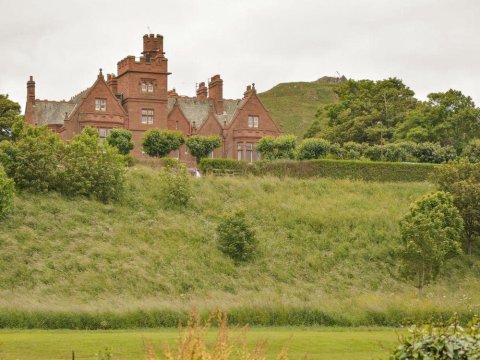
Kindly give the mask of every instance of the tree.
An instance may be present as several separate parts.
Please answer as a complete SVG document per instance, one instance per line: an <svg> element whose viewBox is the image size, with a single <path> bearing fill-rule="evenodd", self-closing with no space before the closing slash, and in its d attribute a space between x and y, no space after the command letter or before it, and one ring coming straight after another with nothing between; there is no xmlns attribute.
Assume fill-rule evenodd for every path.
<svg viewBox="0 0 480 360"><path fill-rule="evenodd" d="M15 141L11 140L0 142L0 164L2 164L8 176L14 180L17 187L21 189L26 189L37 192L53 190L56 189L59 160L59 150L63 145L58 136L46 127L33 127L25 124L18 133Z"/></svg>
<svg viewBox="0 0 480 360"><path fill-rule="evenodd" d="M480 163L480 139L474 139L466 146L462 154L465 158L467 158L469 162L474 163Z"/></svg>
<svg viewBox="0 0 480 360"><path fill-rule="evenodd" d="M128 130L119 128L117 129L112 129L109 134L107 138L107 142L109 145L117 148L120 154L126 155L134 148L134 144L132 140L132 132Z"/></svg>
<svg viewBox="0 0 480 360"><path fill-rule="evenodd" d="M312 123L305 133L303 137L304 139L313 138L315 137L321 132L322 128L319 118L317 117L319 113L317 110L316 118Z"/></svg>
<svg viewBox="0 0 480 360"><path fill-rule="evenodd" d="M237 262L243 262L252 259L255 254L257 247L257 241L254 230L252 230L246 220L244 212L239 211L231 215L225 217L217 227L217 234L219 243L219 247L222 252L230 257Z"/></svg>
<svg viewBox="0 0 480 360"><path fill-rule="evenodd" d="M326 157L330 151L330 143L328 140L317 138L310 138L302 141L298 148L297 153L297 157L299 160L318 159Z"/></svg>
<svg viewBox="0 0 480 360"><path fill-rule="evenodd" d="M421 293L425 284L434 279L447 259L461 252L460 242L463 229L463 222L458 210L454 205L452 195L441 191L426 195L412 205L408 213L400 223L403 246L401 253L406 277L416 278L416 285Z"/></svg>
<svg viewBox="0 0 480 360"><path fill-rule="evenodd" d="M264 137L260 139L256 147L257 151L261 154L263 159L267 160L286 159L292 159L295 157L296 139L296 135L283 135L278 137L268 136Z"/></svg>
<svg viewBox="0 0 480 360"><path fill-rule="evenodd" d="M11 130L14 123L23 119L21 115L21 108L19 104L10 100L7 95L0 94L0 141L12 138L11 137Z"/></svg>
<svg viewBox="0 0 480 360"><path fill-rule="evenodd" d="M11 179L7 178L6 174L0 165L0 220L4 219L12 210L13 206L14 183Z"/></svg>
<svg viewBox="0 0 480 360"><path fill-rule="evenodd" d="M207 157L213 150L221 146L221 139L219 135L203 136L199 135L195 135L190 137L186 140L186 145L189 149L192 156L196 158L197 165L200 164L200 160Z"/></svg>
<svg viewBox="0 0 480 360"><path fill-rule="evenodd" d="M170 152L180 149L178 148L186 142L183 135L181 132L175 131L155 129L151 129L147 131L142 139L142 144L144 152L150 156L155 157L166 157Z"/></svg>
<svg viewBox="0 0 480 360"><path fill-rule="evenodd" d="M480 163L457 162L444 165L436 170L435 180L441 190L448 192L453 195L453 200L455 205L459 210L464 222L464 230L463 243L465 251L469 254L473 252L474 245L478 245L480 241Z"/></svg>

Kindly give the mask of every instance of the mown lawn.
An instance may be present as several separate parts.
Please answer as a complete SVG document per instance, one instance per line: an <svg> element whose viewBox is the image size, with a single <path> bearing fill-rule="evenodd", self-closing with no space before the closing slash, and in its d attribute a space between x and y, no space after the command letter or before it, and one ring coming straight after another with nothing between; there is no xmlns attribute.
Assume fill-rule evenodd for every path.
<svg viewBox="0 0 480 360"><path fill-rule="evenodd" d="M146 359L145 344L152 344L159 360L163 358L163 350L167 344L174 344L178 336L178 330L174 329L117 331L29 330L6 330L0 331L0 359L38 360L71 359L73 349L75 353L75 359L102 359L102 353L107 348L111 349L113 355L112 359ZM386 359L391 351L397 344L398 329L380 328L361 328L355 329L333 328L253 328L247 332L247 341L251 346L260 341L267 340L267 354L269 359L274 359L284 346L288 347L289 360L303 359L306 354L309 359L354 359L358 360L367 359ZM239 341L242 331L236 330L230 333L233 341ZM211 330L209 336L212 341L216 333Z"/></svg>

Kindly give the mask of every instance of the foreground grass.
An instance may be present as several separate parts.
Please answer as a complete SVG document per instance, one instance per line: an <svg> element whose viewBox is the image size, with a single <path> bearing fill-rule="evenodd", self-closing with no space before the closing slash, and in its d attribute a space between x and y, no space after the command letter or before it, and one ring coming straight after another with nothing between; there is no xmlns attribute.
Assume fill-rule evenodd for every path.
<svg viewBox="0 0 480 360"><path fill-rule="evenodd" d="M370 183L359 181L322 179L302 180L270 178L202 178L193 180L195 197L188 209L164 209L156 170L140 166L129 170L126 196L121 202L108 205L82 198L68 199L54 193L39 195L20 193L15 200L15 213L0 225L0 327L33 327L114 328L115 317L124 317L118 327L142 327L144 316L139 312L172 311L174 316L167 323L161 321L167 314L147 326L176 325L178 312L188 312L194 306L203 311L219 308L228 311L233 322L263 325L307 324L362 325L397 325L406 318L418 319L441 313L447 317L456 311L469 315L479 311L480 300L480 262L478 256L462 257L449 263L436 284L425 289L423 297L417 298L416 289L399 278L395 252L400 243L398 223L412 201L434 188L428 183ZM257 235L260 246L257 258L249 264L236 265L219 251L215 239L215 229L222 215L243 208ZM317 311L328 314L329 322L304 320L303 314ZM75 318L78 313L95 318L91 325L78 316L76 321L63 320ZM31 325L21 319L34 319L37 315L40 320Z"/></svg>
<svg viewBox="0 0 480 360"><path fill-rule="evenodd" d="M168 330L118 331L0 331L0 359L5 360L15 359L28 360L71 359L71 354L74 350L77 359L97 359L97 354L104 352L106 348L110 348L114 359L146 359L145 344L152 344L159 359L161 359L166 344L174 345L178 337L178 331L171 329ZM305 354L311 359L386 359L391 351L397 345L397 331L393 329L349 329L303 328L253 328L247 332L247 342L252 346L259 341L267 340L267 354L270 360L283 349L284 345L288 347L289 360L302 359ZM240 338L242 332L238 329L230 334L234 338ZM215 332L211 330L209 339L213 341Z"/></svg>

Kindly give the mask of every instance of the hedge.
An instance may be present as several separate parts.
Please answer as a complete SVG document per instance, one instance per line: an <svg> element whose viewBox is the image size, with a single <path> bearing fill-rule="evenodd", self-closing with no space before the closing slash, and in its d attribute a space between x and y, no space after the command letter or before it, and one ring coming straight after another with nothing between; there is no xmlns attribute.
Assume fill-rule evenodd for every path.
<svg viewBox="0 0 480 360"><path fill-rule="evenodd" d="M287 160L279 160L270 162L266 161L258 161L251 165L244 162L240 162L230 159L204 159L201 163L200 168L202 172L207 174L214 173L225 173L227 168L230 172L234 171L244 174L250 174L259 176L268 175L280 177L308 178L319 177L324 177L340 179L348 179L385 182L409 182L424 181L428 180L436 165L432 164L410 163L376 162L349 160L342 160L322 159L301 161Z"/></svg>

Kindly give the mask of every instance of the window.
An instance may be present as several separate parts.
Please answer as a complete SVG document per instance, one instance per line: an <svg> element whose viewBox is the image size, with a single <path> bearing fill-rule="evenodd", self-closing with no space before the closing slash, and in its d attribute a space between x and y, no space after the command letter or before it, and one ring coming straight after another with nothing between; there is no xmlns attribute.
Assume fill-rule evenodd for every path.
<svg viewBox="0 0 480 360"><path fill-rule="evenodd" d="M208 155L208 158L213 159L214 157L214 152L213 151L209 153L211 154Z"/></svg>
<svg viewBox="0 0 480 360"><path fill-rule="evenodd" d="M259 126L259 117L257 116L249 116L248 119L248 127L251 128L258 128Z"/></svg>
<svg viewBox="0 0 480 360"><path fill-rule="evenodd" d="M154 110L152 109L142 109L141 123L150 125L153 124Z"/></svg>
<svg viewBox="0 0 480 360"><path fill-rule="evenodd" d="M256 144L254 144L253 147L254 151L253 152L253 161L256 161L261 159L260 153L256 150Z"/></svg>
<svg viewBox="0 0 480 360"><path fill-rule="evenodd" d="M106 111L106 99L97 99L99 98L95 99L95 110L98 111Z"/></svg>
<svg viewBox="0 0 480 360"><path fill-rule="evenodd" d="M243 160L243 145L242 143L238 143L237 146L237 159L239 160Z"/></svg>
<svg viewBox="0 0 480 360"><path fill-rule="evenodd" d="M153 93L154 89L153 82L149 81L142 81L141 86L142 92L147 93Z"/></svg>
<svg viewBox="0 0 480 360"><path fill-rule="evenodd" d="M248 143L245 145L246 149L246 161L250 163L253 161L253 144L249 143Z"/></svg>
<svg viewBox="0 0 480 360"><path fill-rule="evenodd" d="M99 133L99 137L102 138L106 138L108 134L108 130L104 128L100 128L98 129Z"/></svg>

